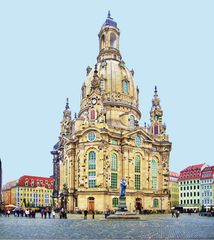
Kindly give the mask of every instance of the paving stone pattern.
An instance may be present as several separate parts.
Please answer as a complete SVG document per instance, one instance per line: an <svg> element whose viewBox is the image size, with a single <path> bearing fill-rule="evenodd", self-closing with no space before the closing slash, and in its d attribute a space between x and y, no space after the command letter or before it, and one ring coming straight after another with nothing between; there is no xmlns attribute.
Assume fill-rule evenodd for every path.
<svg viewBox="0 0 214 240"><path fill-rule="evenodd" d="M11 216L9 218L5 217L0 217L0 239L77 239L214 239L214 217L202 217L195 214L190 215L182 214L178 219L173 218L169 215L157 215L141 216L141 220L129 220L125 221L111 220L105 220L102 215L96 215L93 221L90 215L89 215L87 220L83 220L83 215L69 215L67 219L59 219L58 217L55 219L41 219L38 214L35 219L23 218L19 217L19 218Z"/></svg>

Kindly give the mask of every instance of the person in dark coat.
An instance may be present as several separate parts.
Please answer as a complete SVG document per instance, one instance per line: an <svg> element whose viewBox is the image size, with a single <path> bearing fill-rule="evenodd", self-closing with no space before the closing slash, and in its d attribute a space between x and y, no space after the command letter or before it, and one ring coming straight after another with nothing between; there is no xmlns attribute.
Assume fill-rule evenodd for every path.
<svg viewBox="0 0 214 240"><path fill-rule="evenodd" d="M88 212L86 208L84 211L84 218L86 221L87 217Z"/></svg>

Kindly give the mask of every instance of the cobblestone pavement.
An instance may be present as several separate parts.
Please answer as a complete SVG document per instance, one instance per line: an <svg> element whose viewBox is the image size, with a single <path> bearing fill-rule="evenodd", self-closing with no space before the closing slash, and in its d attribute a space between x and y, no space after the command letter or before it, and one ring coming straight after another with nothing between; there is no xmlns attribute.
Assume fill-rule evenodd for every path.
<svg viewBox="0 0 214 240"><path fill-rule="evenodd" d="M0 217L0 239L214 239L214 217L201 217L195 214L190 215L182 214L178 219L174 218L171 218L171 215L149 215L147 216L141 215L141 220L128 220L124 221L112 220L105 220L103 215L96 215L94 221L89 214L88 220L83 220L83 215L69 215L67 219L59 219L58 217L55 219L41 219L39 215L35 219L23 218L19 217L19 218L11 216L9 218L5 217Z"/></svg>

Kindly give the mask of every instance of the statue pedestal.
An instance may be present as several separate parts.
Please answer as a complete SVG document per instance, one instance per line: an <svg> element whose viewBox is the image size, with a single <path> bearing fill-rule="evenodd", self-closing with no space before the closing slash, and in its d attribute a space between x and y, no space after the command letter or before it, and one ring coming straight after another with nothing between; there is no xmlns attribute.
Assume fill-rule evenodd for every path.
<svg viewBox="0 0 214 240"><path fill-rule="evenodd" d="M140 219L140 217L135 215L137 214L135 213L128 212L128 211L126 203L126 197L120 197L119 199L119 203L117 211L116 210L115 214L112 214L107 217L107 219L116 220L136 220Z"/></svg>
<svg viewBox="0 0 214 240"><path fill-rule="evenodd" d="M120 197L119 200L118 208L117 212L127 212L128 211L126 203L126 197Z"/></svg>

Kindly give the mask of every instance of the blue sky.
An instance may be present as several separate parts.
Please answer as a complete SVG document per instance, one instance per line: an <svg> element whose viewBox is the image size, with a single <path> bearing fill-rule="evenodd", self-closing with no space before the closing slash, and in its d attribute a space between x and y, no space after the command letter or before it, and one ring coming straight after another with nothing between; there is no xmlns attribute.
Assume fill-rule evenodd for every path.
<svg viewBox="0 0 214 240"><path fill-rule="evenodd" d="M133 68L135 72L135 80L140 90L140 108L142 112L142 124L149 121L149 113L155 84L157 85L168 133L173 144L170 161L171 170L179 171L189 165L201 163L214 164L212 153L214 130L212 122L214 116L212 103L214 71L214 36L213 31L214 13L214 1L181 0L177 1L123 1L119 0L69 1L11 1L0 1L0 112L0 154L3 164L3 183L15 179L25 174L48 176L52 174L52 158L50 152L58 137L66 98L69 97L72 114L79 111L80 95L80 90L86 74L86 67L95 65L98 52L98 33L107 16L108 9L121 30L120 49L124 60L129 68Z"/></svg>

